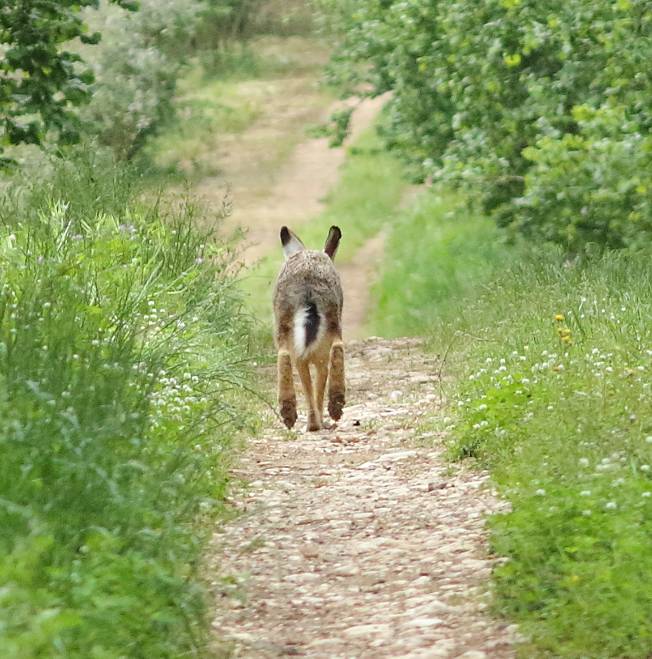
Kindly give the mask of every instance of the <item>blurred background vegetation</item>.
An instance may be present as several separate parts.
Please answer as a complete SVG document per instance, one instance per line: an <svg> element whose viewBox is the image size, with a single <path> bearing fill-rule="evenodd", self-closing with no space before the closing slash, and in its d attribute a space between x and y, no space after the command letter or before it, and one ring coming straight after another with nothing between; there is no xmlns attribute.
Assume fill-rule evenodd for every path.
<svg viewBox="0 0 652 659"><path fill-rule="evenodd" d="M526 636L523 656L647 657L652 647L649 568L652 563L652 292L649 243L652 230L652 37L652 8L643 0L493 0L487 2L412 0L84 0L9 0L0 9L0 427L0 647L4 657L202 656L209 653L206 586L201 577L201 555L214 518L224 516L229 462L243 435L257 427L250 372L258 347L230 242L211 233L227 208L204 209L179 191L181 182L215 174L215 137L241 133L266 111L272 97L287 95L286 80L252 92L241 80L310 71L309 86L330 49L333 54L325 74L334 91L309 96L316 108L338 95L391 95L376 129L349 148L341 179L305 235L322 235L318 223L351 222L342 260L380 230L387 234L385 257L379 265L369 330L386 336L423 335L442 356L449 407L429 422L445 436L451 458L475 460L490 469L513 511L493 520L492 547L507 560L494 574L495 610L518 621ZM273 170L306 133L298 126L283 144L261 143L260 163ZM332 120L342 137L349 110ZM401 202L410 181L427 184ZM261 281L273 277L270 260L263 262Z"/></svg>
<svg viewBox="0 0 652 659"><path fill-rule="evenodd" d="M652 19L649 4L643 0L620 0L616 2L499 0L483 3L454 0L450 2L365 0L322 0L336 34L342 35L331 69L331 77L350 89L373 94L393 91L383 129L388 144L399 152L411 166L415 176L475 190L474 196L500 224L536 240L555 241L570 251L580 251L588 243L614 247L648 244L652 227L651 106L652 74L646 62L650 54Z"/></svg>
<svg viewBox="0 0 652 659"><path fill-rule="evenodd" d="M110 148L119 159L130 158L141 148L147 136L156 131L173 113L173 100L178 80L191 59L198 58L209 72L220 68L226 70L245 40L254 34L271 31L293 32L309 29L310 16L300 2L281 11L265 0L174 0L130 2L126 0L90 0L75 2L15 0L0 15L2 59L2 95L3 121L0 145L34 144L51 149L93 138Z"/></svg>

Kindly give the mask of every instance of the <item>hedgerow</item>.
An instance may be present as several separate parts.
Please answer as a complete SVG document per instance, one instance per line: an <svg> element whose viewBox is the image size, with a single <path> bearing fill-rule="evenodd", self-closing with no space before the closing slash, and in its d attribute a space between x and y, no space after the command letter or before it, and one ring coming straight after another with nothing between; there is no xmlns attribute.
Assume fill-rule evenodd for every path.
<svg viewBox="0 0 652 659"><path fill-rule="evenodd" d="M489 2L410 0L321 0L343 41L334 58L331 77L351 90L373 93L393 92L385 128L386 140L410 161L418 175L474 189L498 222L535 238L555 241L572 251L589 242L616 247L645 244L652 233L651 187L652 113L648 100L652 91L652 75L646 63L652 54L652 10L645 0L594 1L590 0L493 0Z"/></svg>
<svg viewBox="0 0 652 659"><path fill-rule="evenodd" d="M197 567L209 520L221 509L226 486L229 450L239 430L251 422L242 393L247 384L247 323L229 273L229 252L193 227L193 207L179 202L166 214L158 205L137 201L144 196L132 173L88 158L61 164L52 181L40 181L30 190L11 188L0 203L0 260L3 281L0 291L0 517L0 641L3 657L60 656L70 657L181 656L202 654L205 647L204 595Z"/></svg>
<svg viewBox="0 0 652 659"><path fill-rule="evenodd" d="M104 0L84 0L80 2L43 0L36 4L20 0L0 12L0 165L12 162L16 154L11 150L3 156L4 149L12 145L31 144L48 147L69 145L92 136L111 148L119 158L130 158L143 144L145 139L173 114L173 99L178 78L191 57L200 56L216 65L227 45L246 36L255 9L262 0Z"/></svg>

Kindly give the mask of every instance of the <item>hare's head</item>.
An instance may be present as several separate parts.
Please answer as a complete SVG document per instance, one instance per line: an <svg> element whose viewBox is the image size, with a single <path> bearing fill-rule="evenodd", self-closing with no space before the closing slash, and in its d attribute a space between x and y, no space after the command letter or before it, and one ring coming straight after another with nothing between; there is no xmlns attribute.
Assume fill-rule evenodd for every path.
<svg viewBox="0 0 652 659"><path fill-rule="evenodd" d="M283 226L280 232L281 241L286 260L295 254L306 250L305 246L298 236L287 227ZM323 251L333 260L337 251L342 234L338 226L331 226L325 244Z"/></svg>

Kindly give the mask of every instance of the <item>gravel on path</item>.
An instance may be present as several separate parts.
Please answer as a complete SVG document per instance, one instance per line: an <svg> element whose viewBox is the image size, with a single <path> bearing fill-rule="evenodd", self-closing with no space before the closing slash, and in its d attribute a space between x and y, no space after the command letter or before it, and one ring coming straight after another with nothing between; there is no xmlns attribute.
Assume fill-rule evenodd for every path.
<svg viewBox="0 0 652 659"><path fill-rule="evenodd" d="M445 461L440 434L423 422L440 413L439 362L415 339L387 340L372 338L347 345L348 404L342 421L333 429L317 433L288 433L270 412L263 435L251 440L233 476L245 483L232 497L239 516L216 530L208 563L215 601L214 628L217 653L235 657L464 657L468 659L513 657L516 627L492 618L487 609L488 581L495 559L487 554L486 516L505 508L489 487L487 474Z"/></svg>

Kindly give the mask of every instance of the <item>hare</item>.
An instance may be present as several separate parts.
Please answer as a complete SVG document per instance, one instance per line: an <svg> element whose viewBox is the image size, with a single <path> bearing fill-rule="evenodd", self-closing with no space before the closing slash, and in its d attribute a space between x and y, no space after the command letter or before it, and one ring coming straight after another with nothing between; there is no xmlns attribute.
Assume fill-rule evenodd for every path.
<svg viewBox="0 0 652 659"><path fill-rule="evenodd" d="M340 419L345 402L344 351L341 326L343 295L339 276L333 262L342 234L336 225L330 228L323 252L307 249L296 235L285 226L281 228L280 236L286 260L277 280L273 298L278 376L278 398L280 414L286 426L291 429L297 420L297 411L292 366L297 368L309 409L307 430L314 431L324 428L323 417L324 394L328 379L328 409L330 417L336 421ZM310 365L315 366L316 380L313 387Z"/></svg>

